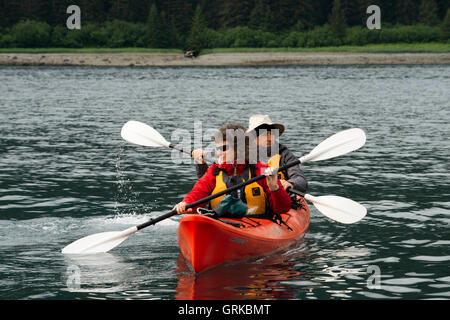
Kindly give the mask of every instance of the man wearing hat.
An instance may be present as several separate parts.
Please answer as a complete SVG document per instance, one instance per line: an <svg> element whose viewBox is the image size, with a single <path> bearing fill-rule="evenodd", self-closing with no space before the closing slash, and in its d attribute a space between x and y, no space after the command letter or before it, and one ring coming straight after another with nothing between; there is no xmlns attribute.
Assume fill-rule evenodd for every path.
<svg viewBox="0 0 450 320"><path fill-rule="evenodd" d="M298 159L285 145L278 142L277 139L285 131L285 126L281 124L272 122L268 115L255 114L250 117L249 122L249 127L246 132L255 142L257 146L257 159L268 164L271 167L277 168ZM306 192L308 184L304 174L299 165L289 168L279 173L280 179L284 189L290 187L302 192ZM203 150L197 149L191 153L197 163L196 169L198 178L201 178L208 168L202 157L207 153Z"/></svg>
<svg viewBox="0 0 450 320"><path fill-rule="evenodd" d="M278 142L277 138L282 135L285 130L285 126L282 124L273 122L268 115L255 114L250 117L249 122L249 126L246 133L254 137L256 136L256 141L258 153L258 160L265 162L272 167L277 168L286 164L294 161L298 158L284 145ZM302 192L306 192L308 184L304 174L299 165L288 168L289 169L279 172L281 183L286 190L289 186L290 187Z"/></svg>

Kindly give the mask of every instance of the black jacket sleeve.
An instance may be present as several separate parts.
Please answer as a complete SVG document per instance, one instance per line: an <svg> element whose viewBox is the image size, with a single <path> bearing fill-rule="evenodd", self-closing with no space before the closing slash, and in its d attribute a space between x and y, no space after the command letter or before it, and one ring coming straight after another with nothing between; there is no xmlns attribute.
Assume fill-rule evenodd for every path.
<svg viewBox="0 0 450 320"><path fill-rule="evenodd" d="M301 170L299 165L291 167L287 169L287 181L294 185L294 189L302 192L306 192L308 187L308 183L303 171ZM280 156L281 154L280 166L281 166L294 161L298 158L285 146L280 144Z"/></svg>

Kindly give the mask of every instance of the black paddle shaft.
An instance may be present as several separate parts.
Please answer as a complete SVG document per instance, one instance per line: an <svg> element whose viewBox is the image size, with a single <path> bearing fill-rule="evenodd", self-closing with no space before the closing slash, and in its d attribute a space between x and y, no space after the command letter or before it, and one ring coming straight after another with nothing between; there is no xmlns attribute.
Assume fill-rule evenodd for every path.
<svg viewBox="0 0 450 320"><path fill-rule="evenodd" d="M304 197L305 195L306 194L302 192L297 190L290 187L288 187L286 191L289 193L294 193L292 194L298 195Z"/></svg>
<svg viewBox="0 0 450 320"><path fill-rule="evenodd" d="M226 189L220 192L216 193L190 204L186 205L186 209L193 208L204 203L228 193L232 192L245 186L260 180L266 177L265 175L260 175L239 184ZM137 226L137 229L140 230L144 228L157 223L161 221L171 217L177 214L176 210L173 211L158 217L150 220L142 224ZM274 170L274 174L280 171L285 170L293 166L298 165L302 162L298 158L297 160L284 165Z"/></svg>
<svg viewBox="0 0 450 320"><path fill-rule="evenodd" d="M192 153L193 149L192 151L188 151L181 148L179 148L171 144L169 144L169 148L176 150L183 153L188 154L192 157ZM213 163L214 163L214 161L208 157L203 157L203 158L206 162Z"/></svg>

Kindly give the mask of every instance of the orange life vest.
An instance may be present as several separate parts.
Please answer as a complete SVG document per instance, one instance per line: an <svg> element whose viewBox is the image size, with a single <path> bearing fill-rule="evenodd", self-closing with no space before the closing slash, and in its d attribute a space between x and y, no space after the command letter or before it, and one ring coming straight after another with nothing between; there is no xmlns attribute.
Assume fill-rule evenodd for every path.
<svg viewBox="0 0 450 320"><path fill-rule="evenodd" d="M244 187L244 195L241 189L238 190L238 195L248 207L248 214L257 215L266 213L267 204L266 195L262 186L255 182L254 182ZM227 173L223 170L218 169L215 173L216 179L216 184L212 194L220 192L236 184L253 178L256 174L253 166L249 165L244 170L243 175L229 177ZM213 208L219 204L220 200L226 195L223 195L210 201L210 207ZM237 177L237 179L232 179L232 177ZM231 180L235 180L234 184Z"/></svg>
<svg viewBox="0 0 450 320"><path fill-rule="evenodd" d="M275 168L279 168L280 164L281 155L279 154L277 154L273 156L268 160L268 165L271 167ZM277 173L279 174L278 175L280 180L286 180L285 174L281 171Z"/></svg>

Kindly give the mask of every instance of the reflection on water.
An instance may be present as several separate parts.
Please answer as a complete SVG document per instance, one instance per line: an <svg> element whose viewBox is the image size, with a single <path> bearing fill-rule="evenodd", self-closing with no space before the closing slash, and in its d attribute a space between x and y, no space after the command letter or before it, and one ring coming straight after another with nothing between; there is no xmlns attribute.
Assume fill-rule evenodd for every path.
<svg viewBox="0 0 450 320"><path fill-rule="evenodd" d="M176 271L178 281L176 299L214 299L218 300L235 299L316 299L323 293L328 294L330 298L350 298L353 293L367 286L367 267L361 266L352 266L345 262L347 257L364 257L370 254L366 248L359 249L351 246L345 247L340 250L320 250L319 255L310 240L303 240L292 248L256 260L225 266L220 266L196 275L191 272L184 258L180 255L177 262L178 267ZM355 282L352 286L348 286L349 281ZM336 264L330 265L332 261L340 261ZM346 285L345 289L338 287L342 284Z"/></svg>
<svg viewBox="0 0 450 320"><path fill-rule="evenodd" d="M208 299L212 300L245 299L291 299L295 297L295 292L290 285L283 284L282 281L287 281L294 278L300 280L303 276L303 272L299 271L294 268L298 259L304 259L305 253L301 250L294 253L279 252L256 260L229 265L217 267L196 275L191 272L186 261L180 253L177 262L178 267L176 271L178 282L175 298L182 300L204 300Z"/></svg>

